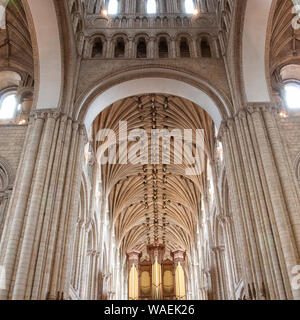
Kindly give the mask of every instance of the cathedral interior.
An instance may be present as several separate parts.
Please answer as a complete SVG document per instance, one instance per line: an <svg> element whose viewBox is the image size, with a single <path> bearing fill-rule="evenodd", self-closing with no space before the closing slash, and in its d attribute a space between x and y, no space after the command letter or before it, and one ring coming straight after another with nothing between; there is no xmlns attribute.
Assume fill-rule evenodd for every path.
<svg viewBox="0 0 300 320"><path fill-rule="evenodd" d="M0 300L300 300L300 0L0 0Z"/></svg>

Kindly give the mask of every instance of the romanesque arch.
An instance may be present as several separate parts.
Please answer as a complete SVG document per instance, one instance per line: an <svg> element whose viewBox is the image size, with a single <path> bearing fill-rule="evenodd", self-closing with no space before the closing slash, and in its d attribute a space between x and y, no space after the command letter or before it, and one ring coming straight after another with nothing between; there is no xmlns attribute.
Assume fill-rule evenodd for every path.
<svg viewBox="0 0 300 320"><path fill-rule="evenodd" d="M248 102L269 102L270 99L267 81L268 76L267 73L266 54L268 25L270 12L273 0L259 1L261 0L252 0L247 1L245 14L242 44L242 62L244 85L246 96Z"/></svg>
<svg viewBox="0 0 300 320"><path fill-rule="evenodd" d="M58 18L53 0L49 1L29 0L23 0L23 2L31 31L34 52L35 76L36 87L35 96L35 104L38 109L51 109L59 107L63 77L62 64L62 51L58 23Z"/></svg>
<svg viewBox="0 0 300 320"><path fill-rule="evenodd" d="M223 119L230 115L231 108L230 103L224 94L220 92L211 84L204 80L183 72L157 67L144 68L146 69L130 70L126 71L112 77L102 80L93 87L79 97L75 109L78 118L85 123L87 130L97 115L107 107L119 100L128 97L146 93L159 93L179 96L187 99L201 106L213 119L217 127L219 127Z"/></svg>

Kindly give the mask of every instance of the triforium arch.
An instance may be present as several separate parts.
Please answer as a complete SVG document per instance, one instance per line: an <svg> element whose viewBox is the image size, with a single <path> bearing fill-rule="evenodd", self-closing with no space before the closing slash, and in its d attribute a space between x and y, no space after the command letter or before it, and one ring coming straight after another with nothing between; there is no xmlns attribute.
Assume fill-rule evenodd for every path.
<svg viewBox="0 0 300 320"><path fill-rule="evenodd" d="M54 1L48 1L44 4L36 0L23 0L24 5L27 15L32 36L35 60L35 76L36 88L39 88L35 92L35 100L34 102L38 109L49 109L58 108L60 103L63 78L62 66L63 60L59 26Z"/></svg>
<svg viewBox="0 0 300 320"><path fill-rule="evenodd" d="M97 123L102 123L104 127L111 128L111 123L127 119L126 114L131 114L133 119L139 104L135 100L140 100L140 104L148 108L152 102L158 108L177 108L176 104L181 106L183 118L190 112L195 112L196 119L202 112L204 119L202 124L205 128L205 117L208 121L211 133L207 132L208 136L206 142L210 140L209 136L214 130L213 126L219 127L221 121L230 115L231 107L226 98L207 81L188 73L176 70L170 70L160 67L150 67L144 69L142 74L137 70L128 70L107 79L103 80L80 96L77 102L76 113L80 121L84 122L89 133L100 128ZM134 267L130 264L130 269L125 268L122 256L126 251L130 259L137 259L136 249L132 246L135 240L133 230L141 224L141 217L129 222L127 206L136 207L140 201L136 197L140 192L140 188L133 185L124 195L121 187L119 201L125 203L119 206L112 202L117 186L127 179L131 185L131 180L138 180L135 172L129 172L133 169L127 169L124 177L116 175L113 179L104 173L115 169L113 165L110 169L104 167L98 167L97 163L93 167L93 172L96 180L95 184L99 187L99 181L103 184L98 190L102 195L97 204L102 216L99 221L102 239L99 243L99 253L103 260L103 250L105 245L118 247L116 254L110 255L110 260L106 261L111 271L107 273L102 269L102 278L99 290L106 290L106 286L109 282L111 297L123 297L129 294L129 299L148 298L146 291L138 296L129 280L135 278L137 273L142 274L152 273L151 265L147 257L142 257L141 264ZM173 265L173 258L169 255L163 261L160 255L158 261L161 265L162 281L167 281L170 290L163 289L163 298L173 298L177 295L178 299L184 299L193 297L204 298L208 296L207 287L203 285L197 284L197 288L202 291L197 294L195 288L191 288L196 280L207 277L203 273L193 270L196 266L200 267L199 255L205 254L200 247L195 248L188 245L188 238L195 236L194 232L197 222L199 211L189 212L188 200L183 197L179 202L190 217L183 221L177 223L186 235L180 239L178 232L174 229L174 236L178 241L178 248L173 244L170 248L175 258L175 269ZM172 173L179 176L177 183L182 179L187 185L194 186L193 178L189 181L184 179L184 172L180 177L176 170ZM106 114L115 114L117 109L120 114L119 118L111 116L111 121L105 120ZM89 139L93 146L97 145L94 133ZM190 251L185 262L185 253L180 253L183 247ZM116 291L115 286L119 278L123 286ZM212 160L214 146L207 156ZM210 268L205 262L201 262L204 270ZM175 218L169 218L175 226L177 217L175 213ZM194 258L198 261L192 267L190 263ZM106 297L107 293L101 292L99 296ZM94 157L99 152L93 148ZM181 283L176 277L185 278ZM125 229L118 235L119 228ZM125 227L119 225L122 219ZM141 233L139 238L144 238L145 234ZM133 125L128 118L128 126ZM141 170L140 165L134 170ZM143 227L136 233L143 232ZM145 281L142 276L138 281ZM118 240L114 245L112 239ZM169 278L172 273L174 279ZM111 268L114 261L115 267ZM193 275L188 274L191 270ZM123 283L129 281L127 285ZM157 292L157 297L161 296ZM181 287L181 291L177 288Z"/></svg>
<svg viewBox="0 0 300 320"><path fill-rule="evenodd" d="M142 70L134 68L115 75L101 81L82 94L77 101L75 107L75 115L80 121L84 122L88 131L91 124L97 115L107 107L117 101L127 97L148 93L160 93L170 95L178 95L184 98L188 99L197 104L207 111L214 121L218 128L222 121L230 116L232 108L227 96L218 90L210 83L205 79L200 78L192 74L180 70L168 69L157 66L150 66Z"/></svg>

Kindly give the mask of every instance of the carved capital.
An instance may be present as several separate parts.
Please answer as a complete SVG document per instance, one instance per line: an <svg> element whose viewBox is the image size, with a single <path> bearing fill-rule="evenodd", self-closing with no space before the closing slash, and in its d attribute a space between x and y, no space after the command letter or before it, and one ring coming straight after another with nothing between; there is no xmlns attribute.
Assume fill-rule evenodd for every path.
<svg viewBox="0 0 300 320"><path fill-rule="evenodd" d="M224 251L225 250L225 246L221 245L213 247L210 249L216 254Z"/></svg>
<svg viewBox="0 0 300 320"><path fill-rule="evenodd" d="M160 263L161 264L163 260L165 252L165 245L161 244L156 244L158 245L148 245L147 247L147 251L151 260L152 265L155 261L156 256L159 264Z"/></svg>
<svg viewBox="0 0 300 320"><path fill-rule="evenodd" d="M271 112L276 113L278 112L278 108L276 105L276 104L265 102L267 103L249 103L245 108L249 114L251 114L259 112Z"/></svg>
<svg viewBox="0 0 300 320"><path fill-rule="evenodd" d="M185 263L186 251L181 249L179 249L177 250L172 251L172 253L171 253L173 257L174 263L176 265L178 265L180 263L183 267Z"/></svg>
<svg viewBox="0 0 300 320"><path fill-rule="evenodd" d="M135 265L138 270L139 266L139 260L140 262L141 253L140 251L136 251L134 250L127 253L128 260L128 264L129 270L130 270L133 264Z"/></svg>

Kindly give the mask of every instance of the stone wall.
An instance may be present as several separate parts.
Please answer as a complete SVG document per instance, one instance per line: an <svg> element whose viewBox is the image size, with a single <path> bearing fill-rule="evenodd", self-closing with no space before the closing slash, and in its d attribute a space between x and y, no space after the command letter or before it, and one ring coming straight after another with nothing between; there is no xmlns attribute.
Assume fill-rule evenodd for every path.
<svg viewBox="0 0 300 320"><path fill-rule="evenodd" d="M226 73L222 59L196 59L188 58L182 59L145 59L141 62L137 60L122 59L110 60L86 59L82 60L79 79L84 79L84 81L79 81L76 95L77 97L100 81L110 76L132 69L151 67L157 67L176 70L180 70L189 74L197 75L200 78L205 79L221 92L229 95L230 93L227 81L226 80Z"/></svg>
<svg viewBox="0 0 300 320"><path fill-rule="evenodd" d="M300 152L300 117L287 117L289 118L284 118L280 120L281 135L285 144L288 149L289 154L290 158L293 164Z"/></svg>
<svg viewBox="0 0 300 320"><path fill-rule="evenodd" d="M15 177L22 151L26 134L27 126L15 125L0 125L0 158L6 162L10 167L12 171L13 177Z"/></svg>

